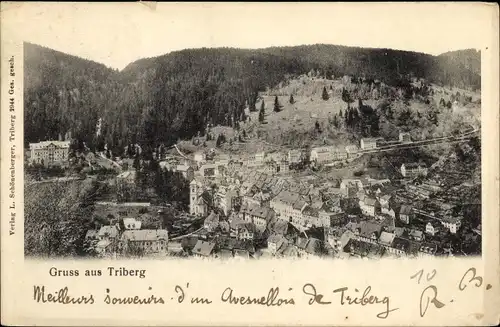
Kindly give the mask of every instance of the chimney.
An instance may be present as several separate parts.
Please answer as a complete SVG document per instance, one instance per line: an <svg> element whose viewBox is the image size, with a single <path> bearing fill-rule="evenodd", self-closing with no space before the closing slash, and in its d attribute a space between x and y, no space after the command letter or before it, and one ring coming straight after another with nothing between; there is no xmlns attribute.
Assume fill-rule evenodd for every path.
<svg viewBox="0 0 500 327"><path fill-rule="evenodd" d="M58 135L58 141L62 141L62 135L60 132Z"/></svg>

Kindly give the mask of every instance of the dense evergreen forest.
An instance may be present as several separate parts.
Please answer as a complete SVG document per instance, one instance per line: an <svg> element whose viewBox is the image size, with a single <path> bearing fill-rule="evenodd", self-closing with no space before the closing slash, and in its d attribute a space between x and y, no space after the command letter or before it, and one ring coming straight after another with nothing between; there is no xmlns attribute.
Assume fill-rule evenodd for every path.
<svg viewBox="0 0 500 327"><path fill-rule="evenodd" d="M207 123L234 126L244 119L244 109L247 104L255 112L258 93L287 79L315 70L328 78L346 75L362 76L366 79L377 79L391 86L401 85L411 77L421 77L435 84L480 90L480 53L474 50L453 51L439 56L397 50L359 48L329 45L317 45L246 50L229 48L183 50L152 58L138 60L121 71L114 70L98 63L69 55L36 45L25 43L24 47L25 93L25 143L56 138L71 132L72 137L85 142L91 148L101 150L106 143L111 150L122 152L125 146L131 143L155 146L160 144L169 145L181 138L189 138L199 133L204 134ZM96 126L100 117L103 122L99 131Z"/></svg>

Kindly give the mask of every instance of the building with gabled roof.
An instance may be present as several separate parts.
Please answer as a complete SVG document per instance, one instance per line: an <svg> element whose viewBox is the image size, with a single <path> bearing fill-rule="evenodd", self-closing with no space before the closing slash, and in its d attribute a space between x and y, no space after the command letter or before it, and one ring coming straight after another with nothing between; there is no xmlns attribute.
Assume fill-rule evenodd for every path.
<svg viewBox="0 0 500 327"><path fill-rule="evenodd" d="M212 211L211 211L209 215L205 218L204 223L204 228L208 230L209 231L214 231L219 225L219 215Z"/></svg>
<svg viewBox="0 0 500 327"><path fill-rule="evenodd" d="M401 166L401 173L404 177L408 177L427 176L428 170L427 165L424 163L403 163Z"/></svg>
<svg viewBox="0 0 500 327"><path fill-rule="evenodd" d="M424 235L423 231L416 229L412 228L408 233L408 237L413 240L417 241L421 241L424 239Z"/></svg>
<svg viewBox="0 0 500 327"><path fill-rule="evenodd" d="M137 254L166 253L168 249L168 231L163 229L144 229L142 230L127 230L122 233L120 240L120 249L125 252Z"/></svg>
<svg viewBox="0 0 500 327"><path fill-rule="evenodd" d="M256 205L252 203L246 203L241 207L240 211L239 216L243 221L253 223L255 226L257 232L261 233L265 230L269 221L274 218L275 214L274 210L269 207L263 207L259 205Z"/></svg>
<svg viewBox="0 0 500 327"><path fill-rule="evenodd" d="M360 141L360 148L363 150L375 149L377 147L377 143L378 139L376 138L362 138Z"/></svg>
<svg viewBox="0 0 500 327"><path fill-rule="evenodd" d="M118 237L119 233L119 231L116 225L106 225L108 226L103 226L99 229L98 233L98 237L100 240L109 239L115 239Z"/></svg>
<svg viewBox="0 0 500 327"><path fill-rule="evenodd" d="M175 169L175 171L180 172L183 176L183 177L189 181L191 181L194 177L194 170L191 166L185 165L177 165Z"/></svg>
<svg viewBox="0 0 500 327"><path fill-rule="evenodd" d="M198 240L192 251L193 255L201 257L208 257L212 255L216 244L217 243L208 241Z"/></svg>
<svg viewBox="0 0 500 327"><path fill-rule="evenodd" d="M131 218L129 217L127 218L123 218L123 224L125 229L128 230L140 230L141 228L142 222L135 219L136 218Z"/></svg>
<svg viewBox="0 0 500 327"><path fill-rule="evenodd" d="M359 205L361 210L363 214L368 215L374 217L379 213L381 212L381 207L379 201L373 197L365 196L363 200L359 200Z"/></svg>
<svg viewBox="0 0 500 327"><path fill-rule="evenodd" d="M397 237L396 236L393 240L391 247L388 247L387 250L391 253L395 254L399 256L407 255L410 251L411 246L411 242L408 240L403 238Z"/></svg>
<svg viewBox="0 0 500 327"><path fill-rule="evenodd" d="M288 152L287 159L288 157L288 162L292 164L300 163L302 160L302 156L303 158L302 152L299 150L291 150Z"/></svg>
<svg viewBox="0 0 500 327"><path fill-rule="evenodd" d="M273 253L273 255L277 253L278 249L280 249L282 245L287 243L287 240L282 236L284 235L276 234L271 234L268 238L267 242L268 248L268 249L272 255Z"/></svg>
<svg viewBox="0 0 500 327"><path fill-rule="evenodd" d="M413 210L411 206L406 204L402 204L404 205L401 205L399 213L399 219L406 224L410 224L413 214L412 215Z"/></svg>
<svg viewBox="0 0 500 327"><path fill-rule="evenodd" d="M245 222L240 224L237 226L237 238L243 240L253 240L255 237L256 232L256 228L254 224L249 222Z"/></svg>
<svg viewBox="0 0 500 327"><path fill-rule="evenodd" d="M354 233L355 233L355 237L360 240L363 241L370 243L377 243L382 231L382 225L378 223L369 221L361 221L357 226Z"/></svg>
<svg viewBox="0 0 500 327"><path fill-rule="evenodd" d="M461 226L461 218L449 215L446 215L438 219L441 221L442 226L443 226L448 229L449 229L450 233L455 234L456 234L458 230Z"/></svg>
<svg viewBox="0 0 500 327"><path fill-rule="evenodd" d="M29 143L30 153L30 163L36 164L51 165L51 164L67 162L69 158L69 153L70 141L62 141L44 141L36 143Z"/></svg>
<svg viewBox="0 0 500 327"><path fill-rule="evenodd" d="M426 233L432 236L434 236L439 233L443 231L440 224L437 222L428 222L426 225Z"/></svg>
<svg viewBox="0 0 500 327"><path fill-rule="evenodd" d="M382 231L380 234L378 242L381 245L387 248L391 247L392 244L395 238L396 237L394 233L390 233L385 231Z"/></svg>
<svg viewBox="0 0 500 327"><path fill-rule="evenodd" d="M425 242L421 243L419 248L418 251L418 256L423 257L437 256L439 249L437 244L429 242Z"/></svg>

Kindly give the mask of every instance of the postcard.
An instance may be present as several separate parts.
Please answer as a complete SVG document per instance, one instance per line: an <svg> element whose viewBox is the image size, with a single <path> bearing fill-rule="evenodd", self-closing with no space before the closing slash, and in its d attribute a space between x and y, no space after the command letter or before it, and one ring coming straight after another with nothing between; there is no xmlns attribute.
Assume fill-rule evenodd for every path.
<svg viewBox="0 0 500 327"><path fill-rule="evenodd" d="M205 325L224 326L271 325L316 326L477 326L498 324L500 319L499 218L499 88L498 5L481 3L113 3L1 2L1 317L4 325L70 326Z"/></svg>

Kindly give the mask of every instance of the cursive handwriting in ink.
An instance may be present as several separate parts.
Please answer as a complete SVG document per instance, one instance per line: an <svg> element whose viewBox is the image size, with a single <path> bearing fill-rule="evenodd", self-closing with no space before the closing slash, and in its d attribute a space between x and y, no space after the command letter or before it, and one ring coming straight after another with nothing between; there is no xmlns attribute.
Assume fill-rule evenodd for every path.
<svg viewBox="0 0 500 327"><path fill-rule="evenodd" d="M147 297L140 297L136 295L135 296L115 297L110 296L110 290L108 287L106 290L106 295L104 301L107 304L117 305L118 304L164 304L164 301L162 297L158 297L154 295L151 295ZM152 290L151 286L148 290Z"/></svg>
<svg viewBox="0 0 500 327"><path fill-rule="evenodd" d="M420 315L422 318L426 314L429 304L430 303L434 304L435 307L439 309L445 306L446 305L437 299L438 292L437 287L433 285L429 285L428 287L424 289L421 295L420 300ZM426 300L425 304L425 308L423 306L424 294Z"/></svg>
<svg viewBox="0 0 500 327"><path fill-rule="evenodd" d="M179 294L177 298L178 303L182 303L183 302L185 298L185 294L184 291L181 286L177 285L175 287L175 291L178 295Z"/></svg>
<svg viewBox="0 0 500 327"><path fill-rule="evenodd" d="M37 302L47 303L47 302L51 303L72 304L93 304L94 300L93 295L88 296L90 297L85 296L73 297L68 294L69 292L68 287L64 287L58 291L54 292L54 294L47 292L47 295L45 292L45 286L34 286L34 300Z"/></svg>
<svg viewBox="0 0 500 327"><path fill-rule="evenodd" d="M375 304L385 304L387 309L377 314L377 317L381 319L386 319L389 315L389 313L399 309L400 308L390 308L390 298L386 296L381 299L377 296L369 295L372 286L368 286L364 291L360 299L359 297L353 297L345 293L349 287L345 287L334 290L333 292L336 293L340 292L341 294L340 301L341 305L352 305L354 304L363 306ZM354 292L359 292L356 288Z"/></svg>
<svg viewBox="0 0 500 327"><path fill-rule="evenodd" d="M324 296L323 294L318 294L314 285L310 283L306 283L303 287L303 292L308 295L312 296L311 297L308 302L309 306L315 303L326 305L324 304L332 304L329 300L328 302L322 300Z"/></svg>
<svg viewBox="0 0 500 327"><path fill-rule="evenodd" d="M475 285L476 287L480 287L483 283L483 279L481 276L477 276L476 273L476 268L472 267L471 266L464 274L462 278L459 283L458 287L460 291L464 291L467 286L468 285L475 281ZM467 275L471 275L467 283L464 283L464 280Z"/></svg>
<svg viewBox="0 0 500 327"><path fill-rule="evenodd" d="M221 295L221 301L231 304L249 305L254 304L269 306L295 305L295 302L293 298L284 299L278 298L279 292L279 287L271 288L266 296L257 297L243 296L234 296L232 287L227 287Z"/></svg>

